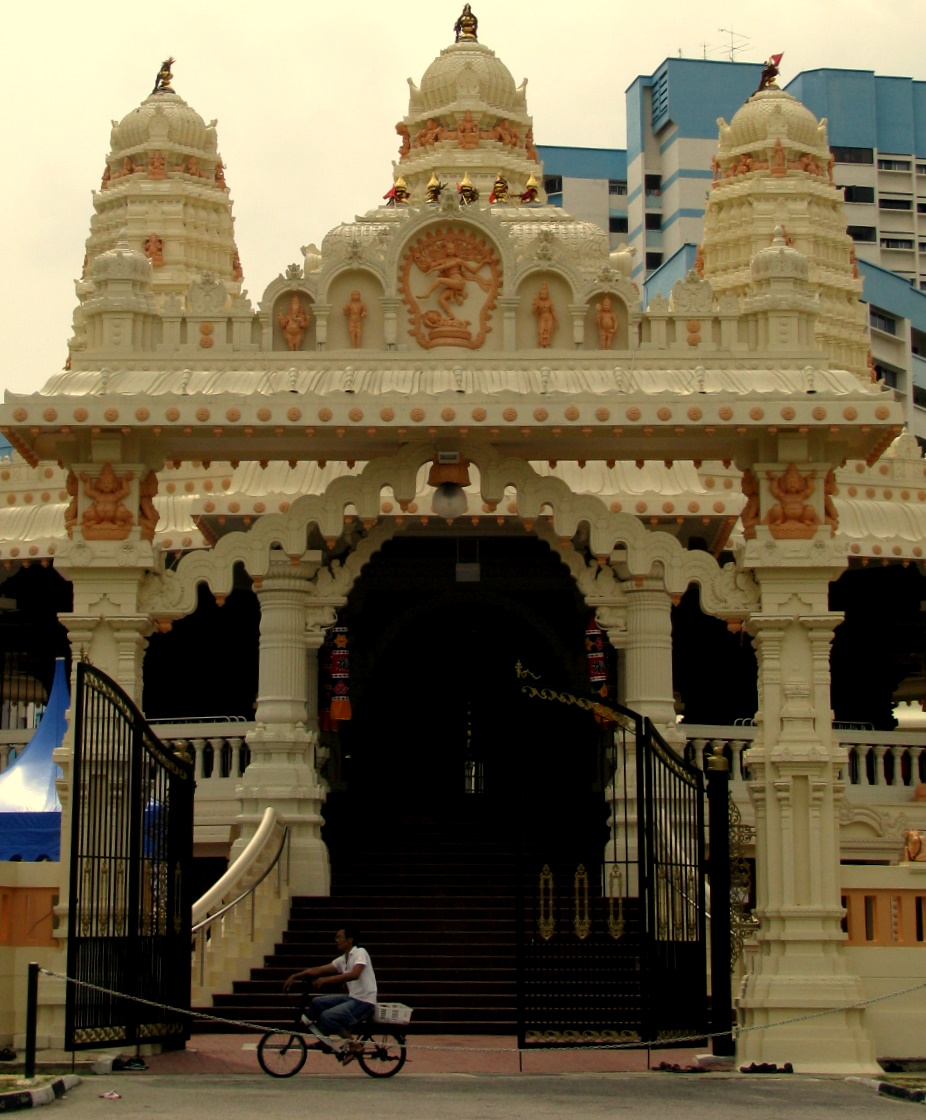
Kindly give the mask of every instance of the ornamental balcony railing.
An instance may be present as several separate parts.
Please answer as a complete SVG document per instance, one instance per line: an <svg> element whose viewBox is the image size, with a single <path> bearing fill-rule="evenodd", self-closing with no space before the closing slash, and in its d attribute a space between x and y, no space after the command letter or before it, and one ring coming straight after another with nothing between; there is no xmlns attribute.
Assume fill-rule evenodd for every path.
<svg viewBox="0 0 926 1120"><path fill-rule="evenodd" d="M834 735L845 751L846 761L841 776L848 785L867 788L870 794L876 795L882 790L890 801L897 799L897 794L886 792L907 790L912 795L914 787L926 781L926 732L903 730L887 732L845 727L834 724ZM735 799L749 797L745 787L749 780L748 763L745 753L755 738L757 728L748 725L730 726L679 724L687 739L687 749L690 760L704 767L717 745L721 745L730 765L731 786Z"/></svg>

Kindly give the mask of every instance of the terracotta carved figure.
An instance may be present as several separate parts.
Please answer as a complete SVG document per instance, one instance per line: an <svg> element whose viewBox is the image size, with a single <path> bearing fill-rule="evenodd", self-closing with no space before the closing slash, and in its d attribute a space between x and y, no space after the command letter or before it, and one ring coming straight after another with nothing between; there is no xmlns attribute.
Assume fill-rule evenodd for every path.
<svg viewBox="0 0 926 1120"><path fill-rule="evenodd" d="M815 485L811 476L802 476L795 463L790 463L782 476L768 475L771 494L777 500L764 519L774 538L803 538L812 537L820 520L819 515L807 501L814 491Z"/></svg>
<svg viewBox="0 0 926 1120"><path fill-rule="evenodd" d="M618 324L617 318L614 312L611 297L607 294L596 304L596 322L599 334L599 348L605 350L609 350L613 343Z"/></svg>
<svg viewBox="0 0 926 1120"><path fill-rule="evenodd" d="M444 253L431 262L421 264L422 271L429 272L434 271L438 274L426 291L416 298L425 299L438 290L438 301L448 321L456 319L451 305L461 305L467 297L466 286L470 281L474 281L485 291L489 290L491 282L479 274L462 255L458 253L456 239L452 233L447 233L443 245Z"/></svg>
<svg viewBox="0 0 926 1120"><path fill-rule="evenodd" d="M162 238L155 234L150 234L143 243L143 250L153 267L158 268L164 266L164 259L163 254L164 242Z"/></svg>
<svg viewBox="0 0 926 1120"><path fill-rule="evenodd" d="M548 348L552 343L553 337L558 327L558 322L552 300L549 294L547 282L543 281L538 294L533 298L532 311L537 320L537 331L538 345L542 348Z"/></svg>
<svg viewBox="0 0 926 1120"><path fill-rule="evenodd" d="M459 123L457 131L458 135L458 147L469 150L477 148L479 143L479 128L477 123L473 120L471 111L467 109L464 114L463 118Z"/></svg>
<svg viewBox="0 0 926 1120"><path fill-rule="evenodd" d="M348 303L344 306L343 311L348 321L348 330L351 346L357 348L361 346L362 340L362 334L363 320L368 314L367 308L361 297L361 293L357 290L353 290Z"/></svg>
<svg viewBox="0 0 926 1120"><path fill-rule="evenodd" d="M278 313L278 321L290 351L296 351L300 348L311 319L311 313L301 302L297 294L293 293L287 311Z"/></svg>
<svg viewBox="0 0 926 1120"><path fill-rule="evenodd" d="M920 830L912 829L903 831L902 835L905 842L903 862L926 862L926 850Z"/></svg>
<svg viewBox="0 0 926 1120"><path fill-rule="evenodd" d="M117 477L110 463L105 463L96 480L81 472L85 495L91 499L91 504L85 509L81 522L83 535L87 539L125 539L134 520L130 510L123 504L123 500L129 493L134 475L130 472Z"/></svg>
<svg viewBox="0 0 926 1120"><path fill-rule="evenodd" d="M832 529L830 534L834 536L839 523L838 513L832 498L838 489L834 470L830 469L825 477L824 484L824 522Z"/></svg>
<svg viewBox="0 0 926 1120"><path fill-rule="evenodd" d="M744 538L749 539L754 539L756 534L756 528L759 522L760 505L758 480L752 470L748 469L743 473L741 484L742 493L746 497L747 501L740 514L744 532Z"/></svg>
<svg viewBox="0 0 926 1120"><path fill-rule="evenodd" d="M148 157L147 172L147 178L155 180L161 180L165 179L167 174L166 167L166 161L160 150L157 150Z"/></svg>
<svg viewBox="0 0 926 1120"><path fill-rule="evenodd" d="M409 152L411 148L411 140L408 127L402 121L395 125L396 132L399 136L401 141L399 152L400 158L404 158Z"/></svg>
<svg viewBox="0 0 926 1120"><path fill-rule="evenodd" d="M66 478L66 491L70 500L65 512L65 527L69 538L73 537L73 531L78 519L78 479L76 475L73 471L69 471Z"/></svg>
<svg viewBox="0 0 926 1120"><path fill-rule="evenodd" d="M153 500L158 491L158 479L155 471L150 471L139 483L139 515L138 520L141 538L151 542L160 517Z"/></svg>

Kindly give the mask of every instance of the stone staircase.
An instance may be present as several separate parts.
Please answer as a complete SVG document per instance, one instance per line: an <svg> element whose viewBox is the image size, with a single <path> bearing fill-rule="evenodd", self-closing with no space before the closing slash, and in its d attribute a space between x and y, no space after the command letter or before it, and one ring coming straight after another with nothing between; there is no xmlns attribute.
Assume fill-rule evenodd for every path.
<svg viewBox="0 0 926 1120"><path fill-rule="evenodd" d="M377 975L380 1001L404 1002L414 1008L415 1030L448 1033L514 1033L516 1029L516 954L517 854L514 842L501 831L465 826L449 835L446 828L431 830L426 827L390 829L356 838L343 836L331 847L337 854L330 897L294 897L288 927L262 967L252 969L250 979L234 983L232 992L215 995L209 1013L273 1026L290 1024L298 997L283 995L282 982L291 973L310 964L323 963L335 957L334 933L346 920L358 924L361 943L369 950ZM216 1024L198 1023L195 1030L215 1031L226 1029Z"/></svg>

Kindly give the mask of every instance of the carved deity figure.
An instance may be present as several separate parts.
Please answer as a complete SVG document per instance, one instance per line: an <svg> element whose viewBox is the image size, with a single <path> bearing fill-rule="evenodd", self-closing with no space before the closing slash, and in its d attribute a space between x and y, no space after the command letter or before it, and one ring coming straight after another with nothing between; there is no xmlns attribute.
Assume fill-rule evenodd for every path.
<svg viewBox="0 0 926 1120"><path fill-rule="evenodd" d="M492 192L489 199L490 203L507 203L509 195L509 185L507 180L500 171L495 181Z"/></svg>
<svg viewBox="0 0 926 1120"><path fill-rule="evenodd" d="M66 480L66 491L69 496L70 500L65 512L65 525L68 537L72 539L74 526L77 524L78 516L78 479L76 475L73 471L69 471Z"/></svg>
<svg viewBox="0 0 926 1120"><path fill-rule="evenodd" d="M156 79L152 93L165 92L173 92L171 87L172 75L172 66L176 60L171 57L162 62L157 74Z"/></svg>
<svg viewBox="0 0 926 1120"><path fill-rule="evenodd" d="M149 155L147 163L147 178L153 180L163 180L167 177L166 160L159 149Z"/></svg>
<svg viewBox="0 0 926 1120"><path fill-rule="evenodd" d="M712 179L712 183L715 187L720 177L720 170L721 166L715 154L711 156Z"/></svg>
<svg viewBox="0 0 926 1120"><path fill-rule="evenodd" d="M458 146L462 149L472 150L478 147L480 137L478 124L473 120L471 111L467 109L464 114L463 119L459 122L457 131L458 135Z"/></svg>
<svg viewBox="0 0 926 1120"><path fill-rule="evenodd" d="M239 253L237 249L233 255L232 266L233 280L242 280L244 275L243 268L240 259Z"/></svg>
<svg viewBox="0 0 926 1120"><path fill-rule="evenodd" d="M902 836L905 842L904 849L903 862L926 862L926 847L920 830L912 829L903 831Z"/></svg>
<svg viewBox="0 0 926 1120"><path fill-rule="evenodd" d="M772 152L771 163L771 171L773 175L780 176L785 175L787 171L787 160L786 153L782 144L780 138L776 138L775 144Z"/></svg>
<svg viewBox="0 0 926 1120"><path fill-rule="evenodd" d="M532 308L533 313L537 320L537 335L539 348L548 348L552 343L554 335L558 327L558 322L552 300L549 294L547 282L544 281L533 301Z"/></svg>
<svg viewBox="0 0 926 1120"><path fill-rule="evenodd" d="M360 348L362 341L363 320L368 314L367 308L361 297L360 290L352 290L349 301L342 310L348 321L348 330L351 346L355 348Z"/></svg>
<svg viewBox="0 0 926 1120"><path fill-rule="evenodd" d="M812 476L801 475L796 464L790 463L782 476L768 474L769 486L772 496L778 500L768 512L764 520L769 527L772 536L778 538L812 538L820 521L819 515L807 501L814 491L815 485Z"/></svg>
<svg viewBox="0 0 926 1120"><path fill-rule="evenodd" d="M145 255L155 268L163 267L164 263L163 251L164 245L164 240L155 234L150 234L143 243L143 248Z"/></svg>
<svg viewBox="0 0 926 1120"><path fill-rule="evenodd" d="M290 351L299 351L311 318L311 313L301 302L297 294L293 293L287 311L279 313L278 318L279 324Z"/></svg>
<svg viewBox="0 0 926 1120"><path fill-rule="evenodd" d="M127 156L123 158L121 168L113 174L112 178L119 178L129 176L141 169L134 164L131 157Z"/></svg>
<svg viewBox="0 0 926 1120"><path fill-rule="evenodd" d="M411 148L411 139L409 129L402 121L396 124L395 129L401 140L399 152L400 159L405 157L409 152Z"/></svg>
<svg viewBox="0 0 926 1120"><path fill-rule="evenodd" d="M150 471L139 483L139 515L138 520L141 538L149 541L153 540L155 530L160 517L153 500L158 491L158 479L155 471Z"/></svg>
<svg viewBox="0 0 926 1120"><path fill-rule="evenodd" d="M831 535L834 536L839 523L838 513L832 498L838 489L834 470L830 469L825 477L824 484L824 521L831 529Z"/></svg>
<svg viewBox="0 0 926 1120"><path fill-rule="evenodd" d="M759 522L760 505L758 480L751 469L747 469L742 476L741 483L742 492L747 500L740 515L743 527L745 539L754 539L756 534L756 528Z"/></svg>
<svg viewBox="0 0 926 1120"><path fill-rule="evenodd" d="M596 305L596 320L599 336L599 348L603 350L610 350L616 333L618 324L617 317L614 311L610 295L606 294Z"/></svg>
<svg viewBox="0 0 926 1120"><path fill-rule="evenodd" d="M702 245L699 243L697 246L694 268L699 277L704 278L704 258Z"/></svg>
<svg viewBox="0 0 926 1120"><path fill-rule="evenodd" d="M413 147L428 147L444 139L444 130L443 126L433 119L428 119L427 123L418 132L413 143Z"/></svg>
<svg viewBox="0 0 926 1120"><path fill-rule="evenodd" d="M465 3L461 14L454 25L455 38L455 42L462 40L477 41L478 20L472 12L471 7L469 3Z"/></svg>
<svg viewBox="0 0 926 1120"><path fill-rule="evenodd" d="M536 161L539 161L539 154L534 142L533 131L532 127L529 127L525 137L525 143L526 153L529 159Z"/></svg>
<svg viewBox="0 0 926 1120"><path fill-rule="evenodd" d="M220 189L227 190L227 185L224 172L225 172L224 163L220 160L216 165L214 173L214 182Z"/></svg>
<svg viewBox="0 0 926 1120"><path fill-rule="evenodd" d="M197 178L204 178L205 174L201 169L195 156L189 155L181 168L185 173Z"/></svg>
<svg viewBox="0 0 926 1120"><path fill-rule="evenodd" d="M438 290L438 300L447 320L456 321L451 305L461 305L467 297L466 286L470 281L474 281L486 292L491 286L491 281L479 275L477 268L473 268L463 255L459 253L456 240L453 233L447 233L443 243L443 254L427 264L423 263L419 266L426 272L436 271L437 275L427 290L416 298L423 300Z"/></svg>
<svg viewBox="0 0 926 1120"><path fill-rule="evenodd" d="M110 463L106 463L95 480L83 472L80 477L83 482L85 495L91 499L91 504L85 509L81 522L83 535L87 539L125 539L134 521L132 514L122 501L129 493L134 475L130 472L117 477Z"/></svg>

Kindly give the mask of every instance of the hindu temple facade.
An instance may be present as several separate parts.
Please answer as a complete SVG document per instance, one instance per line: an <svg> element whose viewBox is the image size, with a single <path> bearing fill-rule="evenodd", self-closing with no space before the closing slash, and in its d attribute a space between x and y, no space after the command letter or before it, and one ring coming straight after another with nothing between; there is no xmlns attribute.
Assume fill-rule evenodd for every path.
<svg viewBox="0 0 926 1120"><path fill-rule="evenodd" d="M853 566L893 564L916 573L923 563L925 470L892 391L869 377L867 326L838 191L831 181L825 125L770 81L722 127L698 270L643 310L627 250L610 251L605 233L546 203L524 90L467 22L411 89L388 198L311 246L252 303L246 296L217 134L163 79L114 129L92 218L67 364L35 394L6 394L0 422L19 457L1 476L0 559L11 573L41 563L71 584L73 605L59 614L74 657L86 657L159 715L197 715L171 710L170 641L197 612L245 594L260 610L249 656L257 658L256 706L242 736L249 758L224 801L196 804L203 853L234 856L248 845L270 805L290 827L290 893L326 895L333 855L323 826L351 757L375 774L373 739L397 751L432 667L460 680L508 627L523 641L501 646L567 678L583 665L585 628L592 617L614 653L614 695L684 749L673 663L673 613L687 594L730 640L755 646L758 708L740 776L744 810L754 822L758 928L741 998L743 1062L790 1060L806 1071L869 1071L885 1048L866 1012L858 957L846 949L841 855L852 843L867 863L898 858L901 826L926 828L926 806L912 803L923 746L898 759L890 819L846 794L846 751L833 729L830 647L843 615L831 606L831 585ZM335 625L350 632L351 655L367 666L368 710L355 694L348 750L332 736L331 705L319 691L319 656ZM417 642L379 640L400 616L422 611L438 567L449 575L425 617L431 643L421 663L387 671L383 664ZM466 720L495 681L467 676ZM764 1029L826 1007L835 1011L809 1023ZM67 833L68 742L59 753ZM904 1005L904 1030L922 1029L922 1013ZM719 695L729 686L721 670L707 685ZM916 891L915 859L899 892ZM464 618L487 629L461 638Z"/></svg>

